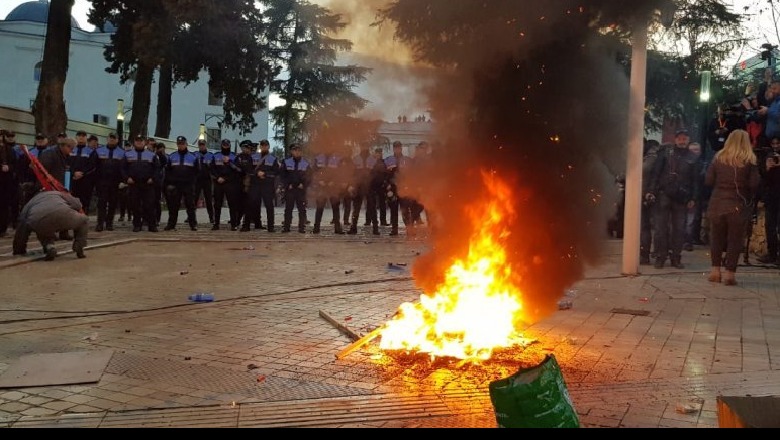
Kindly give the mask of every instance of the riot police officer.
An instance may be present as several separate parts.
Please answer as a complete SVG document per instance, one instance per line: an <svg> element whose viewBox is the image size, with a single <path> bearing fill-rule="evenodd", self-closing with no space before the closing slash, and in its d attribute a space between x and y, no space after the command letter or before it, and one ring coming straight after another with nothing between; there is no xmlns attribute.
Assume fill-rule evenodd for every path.
<svg viewBox="0 0 780 440"><path fill-rule="evenodd" d="M203 194L204 205L208 214L210 223L214 224L213 189L212 178L210 168L213 161L213 153L208 151L206 140L200 139L198 142L198 151L196 155L199 161L199 171L195 183L194 198L196 203Z"/></svg>
<svg viewBox="0 0 780 440"><path fill-rule="evenodd" d="M87 143L87 133L83 131L78 131L76 135L77 144L70 155L69 164L71 172L72 180L70 189L72 194L78 198L81 202L85 213L89 215L90 206L96 180L98 160L96 150L90 147Z"/></svg>
<svg viewBox="0 0 780 440"><path fill-rule="evenodd" d="M290 232L292 220L293 209L296 208L298 212L298 233L305 233L306 217L306 197L307 191L310 181L310 164L302 155L301 147L297 144L290 145L291 157L285 159L282 165L282 178L285 190L285 201L284 222L282 232Z"/></svg>
<svg viewBox="0 0 780 440"><path fill-rule="evenodd" d="M313 230L313 234L319 234L321 230L321 223L324 212L325 205L330 202L331 208L335 234L344 234L340 219L340 197L341 189L339 172L342 167L343 158L339 155L335 153L328 154L324 153L320 153L313 158L312 171L312 188L315 194L315 220Z"/></svg>
<svg viewBox="0 0 780 440"><path fill-rule="evenodd" d="M240 179L242 171L235 163L236 155L231 152L231 144L229 140L225 139L221 141L221 148L220 152L213 155L210 167L210 171L214 184L214 224L211 230L219 230L223 204L226 198L230 216L229 218L230 228L233 231L237 230L240 219L241 208L239 208L240 198Z"/></svg>
<svg viewBox="0 0 780 440"><path fill-rule="evenodd" d="M158 228L155 219L156 214L154 207L157 183L162 177L162 168L157 155L145 148L143 137L139 135L134 138L133 149L125 152L122 167L122 179L128 186L128 203L132 214L133 232L141 232L143 223L147 225L150 232L157 232Z"/></svg>
<svg viewBox="0 0 780 440"><path fill-rule="evenodd" d="M187 221L192 231L197 231L197 223L194 193L195 183L200 170L198 157L188 150L187 139L183 136L178 136L176 140L178 150L168 155L168 161L165 174L165 191L169 217L165 230L174 230L178 220L178 213L183 197L187 214Z"/></svg>
<svg viewBox="0 0 780 440"><path fill-rule="evenodd" d="M119 195L119 185L122 181L122 170L125 154L124 150L119 147L117 134L111 132L108 136L106 145L97 148L96 153L98 158L97 177L96 187L97 191L97 219L96 232L101 232L104 228L109 231L113 231L113 221L117 206Z"/></svg>
<svg viewBox="0 0 780 440"><path fill-rule="evenodd" d="M265 208L267 228L268 232L275 233L275 210L274 201L276 190L276 180L281 167L280 163L276 157L270 153L270 144L268 140L264 139L259 142L260 151L259 156L259 163L256 169L256 173L259 180L259 197L260 201ZM262 207L258 203L258 211Z"/></svg>
<svg viewBox="0 0 780 440"><path fill-rule="evenodd" d="M386 186L388 202L390 208L391 220L391 236L398 235L398 226L399 208L401 209L403 222L407 228L407 233L410 233L409 229L413 228L411 211L412 203L410 199L399 195L399 190L398 183L400 175L411 167L413 159L403 154L403 144L399 141L393 142L393 154L387 157L384 161L387 168L388 177Z"/></svg>
<svg viewBox="0 0 780 440"><path fill-rule="evenodd" d="M372 225L372 232L375 236L380 234L377 220L375 202L374 198L370 196L370 191L372 180L371 174L376 164L376 158L370 153L368 144L362 144L360 148L360 152L352 158L352 163L354 171L352 182L349 184L354 188L349 192L354 195L352 198L352 220L348 233L352 235L357 234L357 230L358 220L364 198L366 201L366 220L370 221ZM374 215L369 214L373 211Z"/></svg>

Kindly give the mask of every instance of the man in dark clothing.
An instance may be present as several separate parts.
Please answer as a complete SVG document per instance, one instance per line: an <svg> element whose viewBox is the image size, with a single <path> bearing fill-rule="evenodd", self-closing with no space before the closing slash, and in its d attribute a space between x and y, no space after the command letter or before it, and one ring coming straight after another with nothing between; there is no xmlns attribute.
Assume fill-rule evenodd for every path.
<svg viewBox="0 0 780 440"><path fill-rule="evenodd" d="M239 209L240 195L241 170L235 163L236 155L231 152L231 144L229 140L225 139L221 143L221 151L213 155L210 170L214 183L214 224L211 230L219 230L223 205L226 198L230 216L230 229L234 231L237 230L240 219L240 214L241 210Z"/></svg>
<svg viewBox="0 0 780 440"><path fill-rule="evenodd" d="M641 209L640 246L640 265L647 265L652 264L650 259L652 243L652 227L653 223L652 219L653 213L654 201L644 200ZM643 174L643 194L648 194L648 184L659 152L660 146L659 142L654 140L648 140L644 146L644 150L642 170Z"/></svg>
<svg viewBox="0 0 780 440"><path fill-rule="evenodd" d="M55 235L58 231L67 230L75 230L75 237L72 248L78 258L85 258L84 249L87 243L88 225L88 216L79 211L83 209L80 201L69 193L57 191L42 191L35 195L21 211L19 219L19 226L15 232L13 250L13 255L25 255L27 250L27 242L31 233L35 232L45 254L45 261L51 261L56 257L57 251L54 245Z"/></svg>
<svg viewBox="0 0 780 440"><path fill-rule="evenodd" d="M671 265L679 270L685 267L681 262L681 254L685 237L685 228L687 212L694 207L700 191L699 168L697 159L688 148L690 138L687 130L677 130L674 144L662 147L656 160L648 184L645 200L654 203L654 247L656 252L655 269L664 268L665 260L670 257Z"/></svg>
<svg viewBox="0 0 780 440"><path fill-rule="evenodd" d="M274 201L276 190L276 179L279 173L281 167L277 158L270 153L270 142L264 139L259 142L259 163L256 169L256 173L258 180L258 186L259 194L255 197L259 197L259 203L257 204L258 216L261 211L261 205L265 207L267 230L272 233L275 232L275 212Z"/></svg>
<svg viewBox="0 0 780 440"><path fill-rule="evenodd" d="M76 136L77 144L71 153L69 163L72 174L71 178L72 180L70 189L71 193L81 201L85 213L89 214L90 205L96 182L98 159L95 149L91 148L87 144L87 134L83 131L79 131Z"/></svg>
<svg viewBox="0 0 780 440"><path fill-rule="evenodd" d="M398 235L399 221L399 210L400 208L402 220L407 228L407 235L414 234L411 213L411 200L405 196L399 195L398 181L401 174L408 171L412 165L412 159L403 154L403 144L399 141L393 142L393 154L384 159L385 164L387 168L387 195L391 218L391 231L390 235L394 236Z"/></svg>
<svg viewBox="0 0 780 440"><path fill-rule="evenodd" d="M6 130L3 139L0 139L0 233L0 237L5 235L7 230L8 226L16 227L20 209L21 190L20 183L19 163L24 155L20 144L16 144L16 133L11 130ZM2 166L3 162L7 166Z"/></svg>
<svg viewBox="0 0 780 440"><path fill-rule="evenodd" d="M119 185L122 181L122 170L125 153L123 149L119 147L117 134L113 133L109 133L106 146L99 147L96 151L98 158L98 167L96 187L97 191L97 219L96 232L100 232L104 230L113 231L113 222L117 206L119 194Z"/></svg>
<svg viewBox="0 0 780 440"><path fill-rule="evenodd" d="M12 209L13 204L18 204L18 199L17 197L19 185L17 177L18 163L18 158L17 154L14 150L14 145L15 133L9 131L1 133L0 142L0 237L6 236L9 224L16 220L16 215L11 213L16 210Z"/></svg>
<svg viewBox="0 0 780 440"><path fill-rule="evenodd" d="M763 172L761 196L765 209L765 229L767 244L767 254L758 258L759 262L766 264L777 265L780 254L779 238L780 234L780 137L776 136L770 139L770 146L772 150L763 163L759 163L759 166L763 167Z"/></svg>
<svg viewBox="0 0 780 440"><path fill-rule="evenodd" d="M283 228L282 232L290 232L292 220L293 209L297 207L298 215L298 233L305 233L306 217L306 195L310 180L310 165L308 161L302 157L302 152L299 145L293 144L290 148L292 156L284 160L282 167L282 176L285 189L285 207Z"/></svg>
<svg viewBox="0 0 780 440"><path fill-rule="evenodd" d="M42 187L35 174L32 169L31 161L24 152L20 157L18 164L18 172L21 188L21 206L24 206L36 193L40 191ZM28 149L29 154L34 157L40 159L42 153L49 148L48 138L40 133L35 136L35 144L34 148Z"/></svg>
<svg viewBox="0 0 780 440"><path fill-rule="evenodd" d="M177 139L177 151L169 154L165 175L165 187L169 218L165 230L174 230L177 223L181 200L183 196L187 215L187 221L192 231L197 231L197 223L194 193L195 183L200 170L198 157L187 149L187 139L180 135Z"/></svg>
<svg viewBox="0 0 780 440"><path fill-rule="evenodd" d="M349 184L354 188L351 192L354 196L352 198L352 219L348 234L353 235L357 234L358 219L361 211L362 204L364 199L366 200L366 220L372 224L372 231L373 235L380 235L376 214L370 215L371 212L376 213L375 199L370 197L372 178L371 174L376 165L376 158L370 153L368 144L361 144L359 153L352 158L353 177Z"/></svg>
<svg viewBox="0 0 780 440"><path fill-rule="evenodd" d="M208 151L206 140L198 140L198 152L196 153L199 163L199 171L195 183L194 198L197 203L202 193L204 204L208 214L210 223L214 224L213 190L212 179L210 168L213 160L213 154Z"/></svg>
<svg viewBox="0 0 780 440"><path fill-rule="evenodd" d="M71 186L71 179L70 156L77 143L73 138L59 137L58 146L47 149L41 153L39 160L41 164L52 177L69 189ZM69 234L68 230L62 230L59 234L59 240L73 240L73 237Z"/></svg>
<svg viewBox="0 0 780 440"><path fill-rule="evenodd" d="M158 161L161 168L161 178L157 181L155 181L154 203L153 207L155 215L154 218L158 227L161 220L162 206L162 202L164 194L164 184L165 172L168 162L168 157L166 153L165 143L159 142L154 144L153 149L154 154L158 157Z"/></svg>
<svg viewBox="0 0 780 440"><path fill-rule="evenodd" d="M371 171L371 182L370 195L374 200L374 204L378 211L379 217L379 222L381 226L388 226L387 217L387 206L386 187L387 170L384 161L382 148L376 148L374 151L375 162L374 167ZM378 216L375 210L372 214L372 219L367 219L369 223L370 221Z"/></svg>
<svg viewBox="0 0 780 440"><path fill-rule="evenodd" d="M144 223L148 228L149 232L158 232L156 217L155 205L158 183L162 178L162 168L157 154L145 148L143 136L137 136L134 141L134 149L125 152L122 167L122 178L128 187L128 201L132 214L133 232L141 232Z"/></svg>

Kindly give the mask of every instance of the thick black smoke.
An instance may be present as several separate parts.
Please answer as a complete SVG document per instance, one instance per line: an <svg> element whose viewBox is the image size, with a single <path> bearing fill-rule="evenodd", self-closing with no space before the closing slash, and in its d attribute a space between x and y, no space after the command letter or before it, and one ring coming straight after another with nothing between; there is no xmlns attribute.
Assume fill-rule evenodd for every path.
<svg viewBox="0 0 780 440"><path fill-rule="evenodd" d="M409 44L419 59L437 66L438 77L428 96L439 138L434 144L434 168L405 182L403 186L423 189L416 194L434 217L433 250L415 264L415 279L426 292L432 292L453 259L465 256L474 229L464 209L482 203L488 195L482 177L484 169L510 183L514 191L513 208L518 214L506 239L511 268L522 291L531 320L540 319L553 309L564 290L583 276L585 265L598 262L606 232L605 221L611 210L614 173L624 170L629 83L624 55L631 48L608 32L613 24L624 28L637 17L648 18L661 1L635 2L612 0L578 2L567 0L528 1L506 0L396 0L383 9L384 25L394 24L397 38Z"/></svg>

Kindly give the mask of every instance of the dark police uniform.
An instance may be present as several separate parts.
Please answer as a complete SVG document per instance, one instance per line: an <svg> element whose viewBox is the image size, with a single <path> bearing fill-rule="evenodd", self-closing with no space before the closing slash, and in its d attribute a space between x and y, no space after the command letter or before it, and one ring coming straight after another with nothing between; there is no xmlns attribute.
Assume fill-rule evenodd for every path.
<svg viewBox="0 0 780 440"><path fill-rule="evenodd" d="M318 154L313 160L312 171L312 187L315 193L315 205L316 205L314 226L312 232L316 234L320 233L321 227L321 223L326 203L330 202L332 213L332 217L334 225L334 232L337 234L344 234L341 222L340 213L341 176L339 174L343 160L338 154Z"/></svg>
<svg viewBox="0 0 780 440"><path fill-rule="evenodd" d="M195 153L199 160L199 171L195 183L194 198L197 203L201 193L203 194L204 204L208 214L210 223L214 223L213 189L212 178L210 167L213 161L214 154L208 151L204 152L199 150L199 151Z"/></svg>
<svg viewBox="0 0 780 440"><path fill-rule="evenodd" d="M354 194L352 198L352 221L348 233L353 235L357 233L358 220L364 198L367 204L366 209L366 220L370 221L372 225L372 234L379 235L378 223L376 214L370 215L371 212L376 213L375 199L370 194L372 179L371 171L375 168L377 160L369 151L367 147L362 147L360 153L352 158L352 163L354 171L353 178L351 184L354 188Z"/></svg>
<svg viewBox="0 0 780 440"><path fill-rule="evenodd" d="M285 189L285 207L283 232L290 232L293 208L297 208L298 214L298 231L305 234L306 216L306 195L310 179L310 164L304 157L289 157L282 162L282 177ZM299 149L299 147L293 147L293 149Z"/></svg>
<svg viewBox="0 0 780 440"><path fill-rule="evenodd" d="M223 141L221 151L213 155L210 169L211 175L214 181L214 224L211 230L218 230L220 226L222 208L226 198L230 216L229 218L231 230L237 230L240 220L241 210L239 206L241 201L240 196L240 187L242 171L235 163L236 155L230 151L230 142Z"/></svg>
<svg viewBox="0 0 780 440"><path fill-rule="evenodd" d="M265 208L267 227L268 232L275 232L275 205L274 201L276 194L276 180L280 170L281 166L277 158L269 152L261 152L257 153L259 156L259 163L255 170L258 172L263 172L265 176L258 178L259 202L257 206L259 214L261 208L260 201Z"/></svg>
<svg viewBox="0 0 780 440"><path fill-rule="evenodd" d="M165 153L165 149L158 149L155 153L158 158L161 170L161 176L160 180L155 182L155 195L154 210L156 223L158 227L161 220L162 208L162 203L164 192L165 171L168 163L168 157Z"/></svg>
<svg viewBox="0 0 780 440"><path fill-rule="evenodd" d="M400 153L394 154L384 159L388 174L386 190L387 190L388 205L390 209L391 221L391 231L390 235L398 235L398 226L399 208L401 209L403 222L408 228L411 224L411 211L412 203L410 199L399 196L397 183L399 175L412 166L412 159Z"/></svg>
<svg viewBox="0 0 780 440"><path fill-rule="evenodd" d="M195 183L200 169L197 155L189 151L177 151L168 154L168 161L165 172L165 187L169 218L165 230L174 230L177 223L179 210L183 196L187 215L187 221L191 230L196 231L197 227L196 210L194 194ZM176 143L186 142L186 138L179 136Z"/></svg>
<svg viewBox="0 0 780 440"><path fill-rule="evenodd" d="M156 154L143 148L139 150L133 149L125 152L122 167L122 178L128 185L128 200L135 233L141 231L143 223L147 225L150 232L157 232L156 212L154 208L155 198L155 192L162 175L162 168Z"/></svg>
<svg viewBox="0 0 780 440"><path fill-rule="evenodd" d="M96 231L102 231L104 227L109 231L113 230L113 221L117 206L119 195L119 185L122 181L122 170L124 163L125 152L118 144L113 146L108 145L99 147L96 151L98 158L98 167L96 188L97 190L97 220Z"/></svg>
<svg viewBox="0 0 780 440"><path fill-rule="evenodd" d="M235 163L241 171L241 214L239 218L242 224L241 231L246 232L250 230L250 223L254 222L259 215L260 204L259 191L259 180L256 169L260 164L261 157L259 153L255 152L251 152L252 146L251 141L246 140L241 142L242 151L236 158ZM243 151L243 149L248 149L251 151Z"/></svg>
<svg viewBox="0 0 780 440"><path fill-rule="evenodd" d="M71 174L71 193L81 201L85 213L89 215L90 205L95 186L97 175L98 158L96 151L85 144L78 144L73 149L71 153L69 162ZM76 179L75 174L82 171L83 177Z"/></svg>

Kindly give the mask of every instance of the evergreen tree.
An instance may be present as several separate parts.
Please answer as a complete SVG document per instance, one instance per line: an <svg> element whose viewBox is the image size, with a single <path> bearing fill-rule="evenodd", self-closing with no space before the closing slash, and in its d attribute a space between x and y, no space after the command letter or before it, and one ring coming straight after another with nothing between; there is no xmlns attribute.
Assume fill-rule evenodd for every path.
<svg viewBox="0 0 780 440"><path fill-rule="evenodd" d="M327 9L306 1L296 0L264 0L263 3L270 29L276 29L275 33L269 34L269 40L274 47L278 62L286 68L286 76L271 81L271 91L279 94L286 104L271 110L271 116L276 132L276 139L282 141L286 150L292 142L305 141L321 130L323 122L339 120L338 126L349 126L342 119L347 118L364 107L367 101L356 94L352 89L364 79L371 69L355 65L337 65L338 52L349 51L353 45L350 41L331 37L345 26L339 14L334 14ZM360 124L356 119L353 124Z"/></svg>

